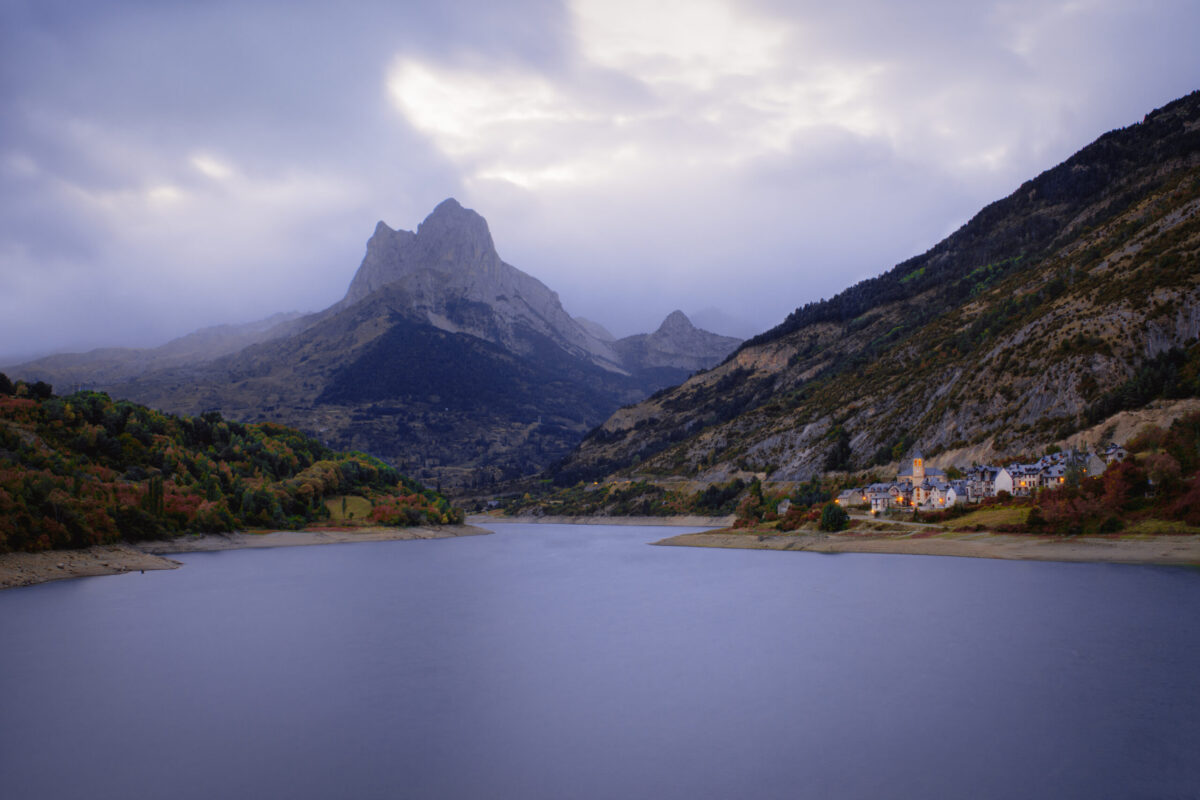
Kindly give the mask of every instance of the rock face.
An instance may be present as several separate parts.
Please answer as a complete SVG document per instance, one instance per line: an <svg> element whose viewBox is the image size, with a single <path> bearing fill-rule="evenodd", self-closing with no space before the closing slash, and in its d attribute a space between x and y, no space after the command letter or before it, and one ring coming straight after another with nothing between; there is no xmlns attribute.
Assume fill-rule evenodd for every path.
<svg viewBox="0 0 1200 800"><path fill-rule="evenodd" d="M120 359L89 360L88 385L167 411L191 414L214 409L241 421L278 421L304 429L337 448L363 450L391 461L410 475L454 489L482 488L496 481L534 473L565 453L614 410L719 362L739 341L700 331L677 312L654 334L626 339L623 354L604 327L572 318L545 284L500 260L484 217L448 198L411 233L378 223L344 299L322 312L248 328L241 348L230 344L234 334L206 332L156 350L124 352ZM67 356L10 370L12 375L70 385L78 365ZM161 364L163 368L138 369L138 363ZM189 360L188 351L209 354Z"/></svg>
<svg viewBox="0 0 1200 800"><path fill-rule="evenodd" d="M667 317L656 331L650 334L639 334L618 340L614 345L626 367L634 371L661 368L672 368L685 370L689 373L714 366L737 347L741 340L716 334L697 328L682 311L676 310Z"/></svg>
<svg viewBox="0 0 1200 800"><path fill-rule="evenodd" d="M591 335L600 341L610 343L616 340L616 337L606 328L600 323L581 317L575 317L575 321Z"/></svg>
<svg viewBox="0 0 1200 800"><path fill-rule="evenodd" d="M529 352L516 329L524 327L546 337L563 349L609 370L620 371L619 359L608 343L597 338L563 309L557 294L533 277L502 261L496 250L485 218L452 199L443 200L415 231L393 230L380 221L368 243L366 255L346 294L336 308L347 308L384 286L397 285L412 296L414 310L420 312L431 325L447 331L469 333L517 352ZM486 304L494 313L496 326L484 326L469 310L474 303Z"/></svg>
<svg viewBox="0 0 1200 800"><path fill-rule="evenodd" d="M1035 452L1087 429L1115 427L1114 413L1194 390L1175 378L1200 373L1200 91L1148 114L1142 122L1106 134L1058 166L1027 182L1008 197L993 203L932 249L825 300L797 308L781 325L748 340L718 366L631 407L621 408L551 472L560 484L614 477L676 476L706 481L745 471L768 474L773 480L803 480L825 471L882 469L919 446L937 466L997 461Z"/></svg>

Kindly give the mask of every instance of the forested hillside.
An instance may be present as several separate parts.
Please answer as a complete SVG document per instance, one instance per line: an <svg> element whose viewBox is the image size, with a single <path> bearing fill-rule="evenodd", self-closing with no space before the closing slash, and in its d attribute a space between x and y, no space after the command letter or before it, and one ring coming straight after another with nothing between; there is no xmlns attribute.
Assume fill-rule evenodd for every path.
<svg viewBox="0 0 1200 800"><path fill-rule="evenodd" d="M159 538L185 532L214 532L245 528L296 528L330 517L327 501L351 495L370 503L369 519L387 525L460 523L462 516L444 497L405 477L378 459L359 453L336 453L308 436L281 425L233 423L212 412L193 417L168 415L96 392L81 392L58 398L47 383L15 384L0 372L0 551L82 547L119 541Z"/></svg>
<svg viewBox="0 0 1200 800"><path fill-rule="evenodd" d="M617 413L549 472L560 485L609 476L679 476L718 482L742 471L764 473L778 480L802 480L825 471L860 469L892 463L916 446L944 463L996 460L1064 439L1117 411L1198 392L1200 317L1200 93L1193 93L1098 141L989 206L933 249L834 297L798 308L782 325L747 342L722 365Z"/></svg>

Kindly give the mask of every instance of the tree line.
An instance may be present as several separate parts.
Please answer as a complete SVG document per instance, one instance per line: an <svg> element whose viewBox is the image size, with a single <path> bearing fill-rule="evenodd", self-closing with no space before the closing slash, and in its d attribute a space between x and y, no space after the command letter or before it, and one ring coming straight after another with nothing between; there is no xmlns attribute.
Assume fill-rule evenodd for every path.
<svg viewBox="0 0 1200 800"><path fill-rule="evenodd" d="M336 452L299 431L273 423L245 424L223 419L217 411L193 416L170 415L90 390L59 397L47 383L14 382L0 372L0 551L70 548L165 537L187 532L219 532L250 528L298 528L330 518L326 500L350 494L367 498L373 505L372 520L389 525L438 524L462 521L462 511L452 508L445 497L404 476L379 459L359 452Z"/></svg>

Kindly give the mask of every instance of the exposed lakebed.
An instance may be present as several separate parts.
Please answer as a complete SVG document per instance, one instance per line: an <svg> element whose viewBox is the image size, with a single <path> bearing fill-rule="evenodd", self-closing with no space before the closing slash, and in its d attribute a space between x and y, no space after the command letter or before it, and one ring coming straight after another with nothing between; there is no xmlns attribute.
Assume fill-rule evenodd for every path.
<svg viewBox="0 0 1200 800"><path fill-rule="evenodd" d="M0 773L12 797L315 797L666 798L1186 796L1200 784L1200 683L1194 679L1200 664L1200 572L1187 568L1001 561L911 556L791 554L646 546L681 529L508 524L492 536L175 555L185 569L68 581L0 593L0 687Z"/></svg>

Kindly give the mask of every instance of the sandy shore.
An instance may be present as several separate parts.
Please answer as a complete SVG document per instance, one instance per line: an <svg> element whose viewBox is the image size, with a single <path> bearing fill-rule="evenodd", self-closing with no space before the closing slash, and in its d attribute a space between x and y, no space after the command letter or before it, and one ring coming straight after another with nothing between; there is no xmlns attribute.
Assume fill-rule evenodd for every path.
<svg viewBox="0 0 1200 800"><path fill-rule="evenodd" d="M1027 560L1148 564L1200 565L1200 536L1190 535L1135 538L1105 537L1068 537L979 533L913 533L826 534L802 532L794 534L767 535L719 531L678 535L655 543L659 545L751 549L804 551L822 553L885 553Z"/></svg>
<svg viewBox="0 0 1200 800"><path fill-rule="evenodd" d="M154 569L177 569L182 563L162 556L168 554L360 542L435 539L487 534L492 532L469 524L431 528L377 528L354 530L277 531L272 532L186 535L170 540L102 546L79 550L0 554L0 590L63 579L117 574Z"/></svg>
<svg viewBox="0 0 1200 800"><path fill-rule="evenodd" d="M78 550L53 551L33 553L10 553L0 555L0 590L65 579L103 575L110 575L144 570L175 569L182 566L180 562L141 551L125 543Z"/></svg>
<svg viewBox="0 0 1200 800"><path fill-rule="evenodd" d="M593 516L537 516L513 517L482 515L475 515L468 518L469 523L481 525L514 523L535 524L611 525L622 526L708 527L724 528L732 524L736 517L674 516L599 517Z"/></svg>
<svg viewBox="0 0 1200 800"><path fill-rule="evenodd" d="M472 525L449 525L436 527L380 528L333 530L278 531L257 533L206 534L188 535L169 540L139 543L137 548L147 553L162 554L217 551L245 549L319 545L344 543L439 539L488 534L492 532Z"/></svg>

